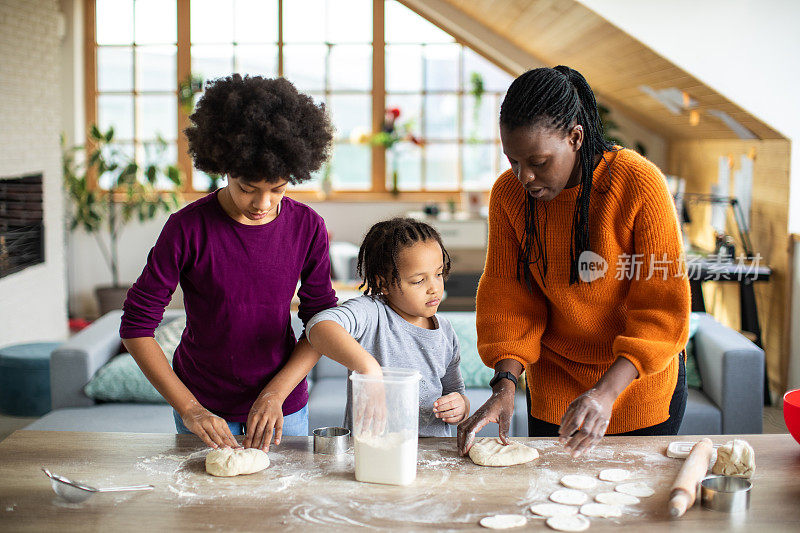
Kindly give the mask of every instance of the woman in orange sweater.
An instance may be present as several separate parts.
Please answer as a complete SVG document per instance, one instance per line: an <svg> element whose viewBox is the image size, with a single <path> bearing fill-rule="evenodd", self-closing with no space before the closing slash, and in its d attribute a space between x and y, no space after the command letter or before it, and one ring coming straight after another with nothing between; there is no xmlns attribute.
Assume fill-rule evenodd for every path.
<svg viewBox="0 0 800 533"><path fill-rule="evenodd" d="M484 363L495 370L490 399L458 427L458 446L462 455L470 451L476 432L489 423L499 423L500 437L506 443L514 405L515 384L522 371L526 370L530 436L557 436L574 458L590 449L605 435L676 435L684 413L687 395L683 356L689 328L690 292L683 259L683 248L676 211L660 169L635 152L613 146L605 140L593 92L582 75L567 66L530 70L512 82L500 110L501 143L512 167L495 182L490 196L488 256L477 294L478 349Z"/></svg>

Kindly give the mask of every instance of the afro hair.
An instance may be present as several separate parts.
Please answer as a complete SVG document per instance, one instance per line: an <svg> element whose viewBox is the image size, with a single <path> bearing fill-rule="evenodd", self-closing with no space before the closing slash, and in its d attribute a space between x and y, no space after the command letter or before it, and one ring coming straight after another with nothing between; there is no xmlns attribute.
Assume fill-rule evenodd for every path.
<svg viewBox="0 0 800 533"><path fill-rule="evenodd" d="M237 74L208 82L205 92L190 119L192 123L185 131L190 152L196 168L207 173L224 174L251 182L275 182L285 179L294 184L310 180L312 172L317 171L327 158L333 134L333 128L322 104L316 105L311 97L298 92L292 83L283 78L243 77Z"/></svg>

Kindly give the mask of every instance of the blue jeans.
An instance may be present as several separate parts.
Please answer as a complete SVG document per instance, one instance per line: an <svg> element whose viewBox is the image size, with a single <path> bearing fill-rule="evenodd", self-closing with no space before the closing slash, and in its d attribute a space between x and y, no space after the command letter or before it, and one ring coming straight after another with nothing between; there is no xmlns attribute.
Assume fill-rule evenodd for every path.
<svg viewBox="0 0 800 533"><path fill-rule="evenodd" d="M282 436L308 436L308 404L300 410L290 415L284 416ZM242 435L246 434L246 424L238 422L234 422L226 421L233 435ZM174 417L177 433L182 434L192 434L192 432L184 425L180 416L177 411L173 410Z"/></svg>

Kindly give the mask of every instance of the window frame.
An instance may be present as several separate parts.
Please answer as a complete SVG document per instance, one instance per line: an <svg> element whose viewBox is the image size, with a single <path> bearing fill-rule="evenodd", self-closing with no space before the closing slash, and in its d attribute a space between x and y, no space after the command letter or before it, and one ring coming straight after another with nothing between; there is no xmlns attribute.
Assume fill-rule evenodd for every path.
<svg viewBox="0 0 800 533"><path fill-rule="evenodd" d="M335 189L325 194L319 189L312 190L304 189L290 190L288 194L301 201L363 202L368 201L437 201L442 202L459 201L464 191L463 182L463 147L470 143L462 130L464 96L466 92L461 84L456 91L447 91L443 93L457 95L459 100L457 121L458 139L429 141L433 143L456 143L458 147L458 188L441 190L402 190L393 194L387 187L387 163L386 150L379 146L371 146L371 188L367 190L343 190ZM384 0L372 0L373 29L372 36L372 58L371 125L373 133L381 130L387 97L385 74L386 64L385 17ZM84 0L84 81L85 125L88 139L89 125L97 123L99 94L96 31L96 0ZM177 28L176 87L180 87L181 81L187 79L191 72L190 10L192 0L172 0L176 2ZM189 116L177 104L177 164L185 178L181 191L185 199L192 201L209 193L194 189L192 181L193 167L188 151L188 141L182 131L190 125ZM439 24L425 16L416 14L448 33L458 45L468 48L510 75L515 74L485 55L476 47L449 32ZM278 75L283 76L284 70L282 13L284 0L277 0L278 12ZM481 144L499 146L499 139L477 141ZM421 95L424 103L424 95L433 94L424 87L422 91L408 93ZM484 96L494 100L497 96L496 91L485 91ZM99 187L95 177L90 176L89 186L93 188ZM463 49L460 53L459 71L463 70ZM136 90L135 86L132 93L135 99Z"/></svg>

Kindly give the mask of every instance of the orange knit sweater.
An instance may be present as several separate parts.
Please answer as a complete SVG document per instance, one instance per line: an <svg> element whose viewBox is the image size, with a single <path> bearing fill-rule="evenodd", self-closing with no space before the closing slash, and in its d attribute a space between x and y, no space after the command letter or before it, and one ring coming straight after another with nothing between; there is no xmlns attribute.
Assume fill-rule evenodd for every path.
<svg viewBox="0 0 800 533"><path fill-rule="evenodd" d="M690 294L677 215L663 176L657 167L632 150L624 150L606 153L594 172L590 203L589 225L591 249L608 263L603 277L569 286L571 227L579 187L566 189L546 204L538 202L539 231L547 251L548 271L544 283L534 265L531 269L535 281L532 294L516 276L518 250L524 236L524 189L510 170L501 175L492 188L489 212L489 239L486 266L479 285L477 297L478 350L485 364L493 368L500 359L514 359L525 365L532 406L532 416L557 425L571 401L593 386L619 355L630 359L640 374L615 401L608 434L626 432L660 423L669 417L668 407L678 379L678 354L688 341Z"/></svg>

